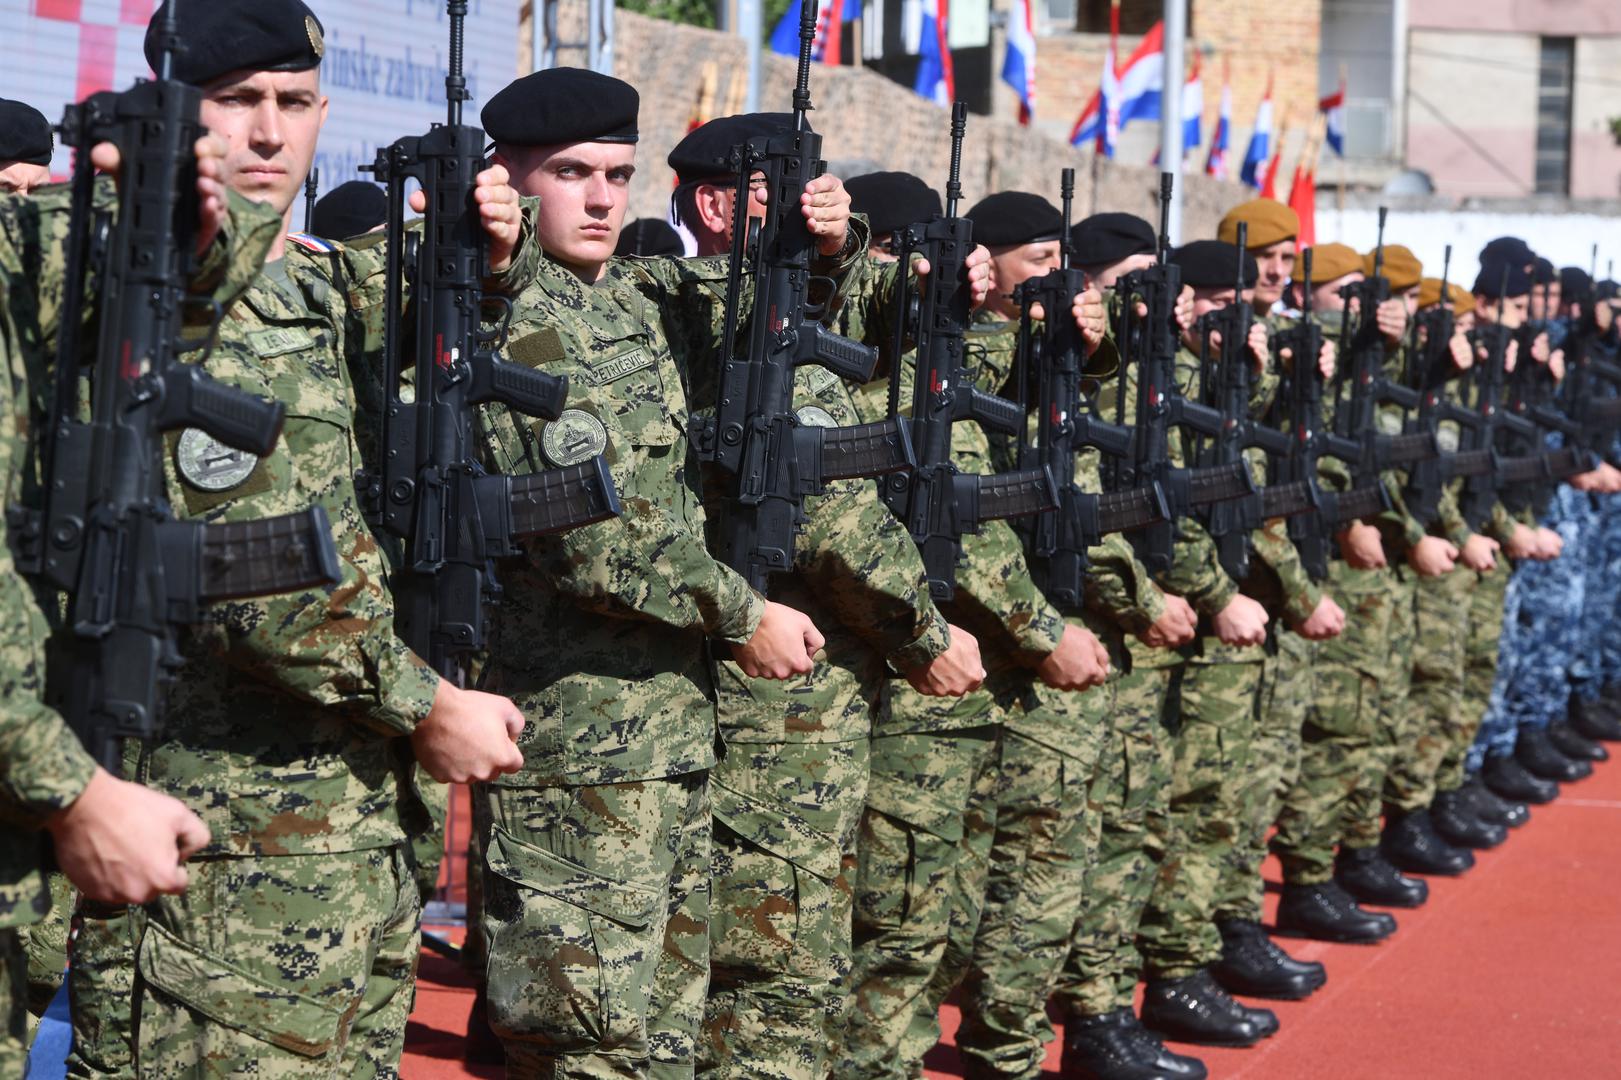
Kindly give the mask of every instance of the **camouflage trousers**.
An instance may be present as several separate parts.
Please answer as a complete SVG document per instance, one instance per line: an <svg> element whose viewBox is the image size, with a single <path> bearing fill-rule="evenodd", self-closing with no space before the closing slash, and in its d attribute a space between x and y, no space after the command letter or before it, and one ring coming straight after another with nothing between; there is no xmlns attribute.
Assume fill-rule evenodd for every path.
<svg viewBox="0 0 1621 1080"><path fill-rule="evenodd" d="M923 1057L939 1039L938 1009L972 958L967 954L980 917L993 835L997 755L1003 729L997 723L952 731L885 734L872 739L871 777L856 842L851 993L838 1064L831 1074L840 1078L921 1077Z"/></svg>
<svg viewBox="0 0 1621 1080"><path fill-rule="evenodd" d="M1365 770L1346 805L1342 841L1344 847L1363 849L1377 845L1381 837L1386 778L1397 757L1409 755L1423 724L1409 697L1416 630L1415 594L1418 574L1405 564L1383 575L1384 593L1389 609L1386 640L1373 654L1383 666L1378 685L1378 712L1373 751L1365 760Z"/></svg>
<svg viewBox="0 0 1621 1080"><path fill-rule="evenodd" d="M710 916L710 983L697 1050L697 1075L738 1080L818 1080L828 1075L830 1047L842 1028L851 964L851 893L841 868L846 854L852 852L867 788L869 740L773 743L731 742L710 775L714 814Z"/></svg>
<svg viewBox="0 0 1621 1080"><path fill-rule="evenodd" d="M0 1077L23 1077L27 1056L28 1025L27 992L27 964L17 927L0 928Z"/></svg>
<svg viewBox="0 0 1621 1080"><path fill-rule="evenodd" d="M123 979L130 987L126 1014L135 1031L134 1072L142 1077L396 1077L415 985L420 909L407 854L399 848L318 855L193 859L187 893L134 909L115 909L106 921L86 905L73 947L75 972L82 963L99 976L98 993L80 995L75 975L72 1004L76 1044L117 1046ZM115 1010L112 1018L94 1014L96 1008Z"/></svg>
<svg viewBox="0 0 1621 1080"><path fill-rule="evenodd" d="M1165 711L1173 734L1169 813L1173 843L1161 864L1138 931L1138 946L1143 956L1145 976L1155 981L1185 978L1220 960L1223 945L1213 922L1222 874L1235 872L1242 863L1244 781L1251 766L1258 698L1264 663L1258 661L1239 663L1189 663L1176 670Z"/></svg>
<svg viewBox="0 0 1621 1080"><path fill-rule="evenodd" d="M691 1075L707 980L711 809L706 772L630 783L529 788L485 786L474 797L487 799L491 829L487 842L484 904L489 1021L506 1049L508 1076L524 1078L670 1076Z"/></svg>
<svg viewBox="0 0 1621 1080"><path fill-rule="evenodd" d="M1565 546L1556 560L1523 562L1514 571L1505 608L1512 608L1515 617L1504 619L1498 674L1492 704L1497 730L1510 729L1516 734L1525 728L1545 728L1565 715L1570 693L1569 667L1579 656L1586 578L1586 554L1597 524L1590 496L1566 485L1560 486L1543 518L1543 525L1558 532Z"/></svg>
<svg viewBox="0 0 1621 1080"><path fill-rule="evenodd" d="M963 980L962 1021L955 1038L967 1078L1036 1077L1053 1034L1045 1006L1066 959L1097 851L1102 817L1089 801L1116 696L1112 683L1081 694L1032 689L1010 711L1009 729L1004 733L996 772L995 825L984 905Z"/></svg>
<svg viewBox="0 0 1621 1080"><path fill-rule="evenodd" d="M1472 599L1470 618L1471 631L1466 653L1465 686L1465 706L1471 710L1478 709L1482 719L1473 745L1467 750L1465 768L1469 771L1478 771L1486 756L1512 752L1515 741L1515 730L1506 724L1500 705L1498 674L1503 651L1503 629L1518 619L1516 592L1514 606L1510 607L1511 566L1506 558L1500 560L1495 571L1482 577Z"/></svg>
<svg viewBox="0 0 1621 1080"><path fill-rule="evenodd" d="M1415 725L1412 737L1400 745L1385 779L1385 802L1401 812L1412 812L1430 806L1439 790L1453 790L1457 785L1443 787L1438 783L1444 761L1453 748L1470 744L1480 717L1467 714L1462 700L1471 598L1479 575L1461 565L1449 573L1436 577L1416 576L1414 584L1414 634L1408 702Z"/></svg>
<svg viewBox="0 0 1621 1080"><path fill-rule="evenodd" d="M1315 644L1282 627L1275 631L1275 650L1266 657L1257 694L1257 720L1247 768L1236 778L1239 832L1234 844L1234 857L1220 867L1213 917L1216 922L1234 920L1261 921L1264 887L1261 871L1267 852L1267 836L1280 811L1284 795L1298 778L1302 753L1302 734L1313 695L1313 666L1316 650Z"/></svg>
<svg viewBox="0 0 1621 1080"><path fill-rule="evenodd" d="M1302 732L1302 750L1298 776L1285 794L1271 848L1279 856L1285 884L1318 884L1331 879L1336 846L1341 842L1354 799L1375 774L1382 777L1383 767L1378 764L1381 706L1380 680L1388 662L1391 594L1383 579L1389 570L1357 571L1338 559L1330 564L1328 588L1348 613L1343 634L1319 645L1312 678L1314 694Z"/></svg>
<svg viewBox="0 0 1621 1080"><path fill-rule="evenodd" d="M137 938L132 928L138 909L81 901L73 919L77 926L71 941L71 965L67 973L74 1034L67 1064L69 1078L136 1080L136 1057L134 1005L137 981Z"/></svg>
<svg viewBox="0 0 1621 1080"><path fill-rule="evenodd" d="M1164 725L1164 710L1174 668L1138 666L1118 680L1108 740L1103 749L1091 802L1101 818L1097 857L1073 938L1054 990L1066 1014L1096 1016L1131 1004L1141 965L1135 938L1162 859L1171 843L1168 795L1172 765L1171 737Z"/></svg>

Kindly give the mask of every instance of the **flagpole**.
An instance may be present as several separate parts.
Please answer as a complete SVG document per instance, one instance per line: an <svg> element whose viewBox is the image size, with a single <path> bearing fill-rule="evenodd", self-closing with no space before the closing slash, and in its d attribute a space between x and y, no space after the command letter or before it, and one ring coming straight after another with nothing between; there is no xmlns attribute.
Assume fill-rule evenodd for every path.
<svg viewBox="0 0 1621 1080"><path fill-rule="evenodd" d="M1178 176L1177 182L1173 184L1168 212L1168 237L1172 244L1180 243L1181 214L1183 202L1183 187L1180 164L1183 156L1182 86L1185 79L1186 7L1184 0L1165 0L1163 7L1163 55L1164 71L1161 98L1161 137L1160 158L1162 168Z"/></svg>
<svg viewBox="0 0 1621 1080"><path fill-rule="evenodd" d="M762 37L763 0L737 0L737 31L744 39L747 61L747 77L745 99L745 111L750 113L759 112L760 92Z"/></svg>

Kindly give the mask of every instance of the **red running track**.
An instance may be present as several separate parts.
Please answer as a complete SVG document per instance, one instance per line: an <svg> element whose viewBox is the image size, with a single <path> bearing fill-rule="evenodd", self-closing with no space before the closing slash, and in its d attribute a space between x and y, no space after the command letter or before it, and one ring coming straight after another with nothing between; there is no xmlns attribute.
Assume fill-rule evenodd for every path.
<svg viewBox="0 0 1621 1080"><path fill-rule="evenodd" d="M1395 912L1401 928L1387 943L1369 948L1284 940L1294 954L1326 963L1330 975L1326 987L1304 1003L1272 1003L1283 1026L1278 1035L1247 1051L1175 1047L1204 1058L1213 1078L1347 1080L1500 1080L1572 1076L1621 1076L1621 763L1609 762L1547 807L1533 808L1532 819L1499 848L1479 855L1476 869L1457 879L1431 878L1431 900L1416 912ZM426 953L402 1071L406 1080L501 1076L500 1068L469 1069L460 1061L460 1041L472 993L451 962ZM927 1077L961 1076L951 1039L959 1015L949 1004L941 1013L946 1040L929 1055ZM1058 1045L1049 1046L1046 1077L1057 1077ZM1277 867L1269 863L1266 874L1275 883ZM1268 914L1277 900L1269 886Z"/></svg>

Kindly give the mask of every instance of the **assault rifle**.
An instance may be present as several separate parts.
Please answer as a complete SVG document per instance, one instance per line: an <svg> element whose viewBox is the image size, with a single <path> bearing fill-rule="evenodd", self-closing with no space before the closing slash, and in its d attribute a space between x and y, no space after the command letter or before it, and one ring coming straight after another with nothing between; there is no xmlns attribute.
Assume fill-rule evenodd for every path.
<svg viewBox="0 0 1621 1080"><path fill-rule="evenodd" d="M1479 531L1490 517L1492 508L1498 500L1500 486L1535 481L1541 474L1540 453L1507 460L1499 457L1497 447L1500 437L1512 435L1522 440L1535 439L1537 431L1535 424L1503 408L1506 353L1514 333L1499 322L1477 327L1475 334L1486 350L1486 360L1475 365L1475 393L1474 410L1479 419L1473 444L1468 451L1460 450L1450 463L1451 475L1465 479L1459 502L1461 514L1472 531ZM1499 295L1499 316L1506 297L1508 272L1505 268Z"/></svg>
<svg viewBox="0 0 1621 1080"><path fill-rule="evenodd" d="M1066 168L1061 172L1062 228L1059 268L1023 283L1014 290L1021 307L1016 383L1022 396L1034 375L1037 427L1035 446L1028 443L1028 421L1021 415L1018 463L1021 470L1044 467L1058 484L1058 509L1020 519L1018 524L1025 541L1031 572L1049 600L1070 613L1082 607L1086 550L1108 534L1140 528L1169 517L1163 492L1154 484L1101 494L1082 491L1073 479L1076 452L1091 447L1118 458L1132 454L1135 430L1099 421L1082 387L1086 353L1079 329L1070 315L1073 298L1088 286L1084 272L1070 267L1070 225L1074 187L1074 169ZM1035 332L1031 308L1040 303L1045 317L1039 333Z"/></svg>
<svg viewBox="0 0 1621 1080"><path fill-rule="evenodd" d="M1419 392L1388 377L1384 370L1386 358L1384 338L1377 321L1378 306L1391 298L1389 279L1383 275L1383 237L1387 208L1378 208L1378 234L1372 274L1340 290L1345 302L1341 318L1341 367L1336 376L1341 386L1349 382L1349 396L1335 412L1335 431L1343 438L1359 440L1363 453L1353 467L1354 487L1365 488L1379 484L1379 474L1389 469L1406 469L1419 462L1435 459L1440 454L1433 432L1412 429L1408 414L1422 404ZM1378 430L1377 413L1380 405L1394 405L1402 410L1401 433L1394 436ZM1353 305L1358 312L1354 330L1351 322Z"/></svg>
<svg viewBox="0 0 1621 1080"><path fill-rule="evenodd" d="M951 148L944 214L895 232L895 249L900 261L895 298L897 317L889 389L889 415L899 415L902 356L908 337L916 344L908 438L918 455L914 469L886 477L880 490L887 504L911 534L921 553L931 594L937 600L952 599L963 534L977 533L984 521L1032 514L1058 505L1053 476L1043 467L1008 474L982 475L960 473L952 458L951 435L954 422L972 419L989 432L1011 435L1022 429L1023 414L1018 405L973 387L964 363L971 299L964 261L973 250L971 221L959 216L961 152L967 109L960 101L952 107ZM914 304L908 267L915 255L928 260L931 272L920 281Z"/></svg>
<svg viewBox="0 0 1621 1080"><path fill-rule="evenodd" d="M786 571L791 565L795 535L804 522L803 499L821 493L829 481L880 476L912 467L913 459L904 426L897 417L858 426L824 427L800 423L793 408L794 368L814 362L857 384L872 379L878 350L835 334L822 323L826 306L812 301L813 274L815 243L800 208L804 185L823 172L820 137L808 125L811 52L816 30L816 8L806 4L801 13L799 58L791 130L752 138L732 152L736 173L732 248L725 304L725 328L720 347L720 383L715 417L697 428L700 456L717 466L722 488L720 528L726 562L763 592L770 573ZM754 282L746 346L737 349L745 266ZM753 176L762 175L767 199L762 222L750 220Z"/></svg>
<svg viewBox="0 0 1621 1080"><path fill-rule="evenodd" d="M1244 298L1244 263L1247 246L1247 225L1239 222L1236 241L1238 252L1233 301L1202 316L1198 330L1201 336L1200 375L1204 403L1214 403L1222 418L1222 428L1213 438L1207 452L1199 455L1202 466L1248 468L1244 451L1256 447L1272 458L1287 454L1293 445L1287 434L1254 421L1249 414L1251 360L1248 341L1254 310ZM1263 490L1258 490L1241 497L1212 504L1207 510L1206 529L1216 544L1220 562L1230 577L1239 581L1248 576L1252 530L1262 527L1269 516ZM1213 333L1219 337L1218 351L1212 357L1210 344ZM1308 499L1294 511L1303 513L1314 508Z"/></svg>
<svg viewBox="0 0 1621 1080"><path fill-rule="evenodd" d="M1381 485L1343 493L1322 490L1317 481L1318 461L1328 456L1353 465L1361 456L1360 444L1324 428L1322 421L1323 377L1316 363L1323 346L1322 329L1313 316L1312 251L1309 247L1301 255L1302 279L1302 321L1279 339L1279 349L1288 348L1294 359L1283 396L1290 453L1270 458L1270 482L1263 492L1263 518L1288 517L1287 530L1309 575L1320 581L1327 575L1334 534L1340 526L1369 513L1377 513L1385 507Z"/></svg>
<svg viewBox="0 0 1621 1080"><path fill-rule="evenodd" d="M1160 573L1171 568L1176 518L1189 516L1197 508L1253 494L1256 487L1244 463L1194 469L1172 466L1169 454L1169 430L1174 424L1211 436L1220 434L1224 419L1219 411L1185 400L1176 389L1175 366L1179 337L1174 311L1181 286L1180 269L1169 260L1169 204L1174 176L1162 172L1160 188L1161 216L1157 260L1152 267L1123 275L1115 285L1120 307L1118 340L1124 353L1137 354L1136 439L1129 470L1118 471L1119 490L1133 482L1141 488L1156 484L1164 496L1166 517L1132 534L1146 567ZM1124 383L1117 418L1123 418ZM1138 303L1147 314L1137 314Z"/></svg>
<svg viewBox="0 0 1621 1080"><path fill-rule="evenodd" d="M197 237L195 141L205 132L199 120L200 91L171 77L178 36L174 3L159 23L158 77L121 92L102 91L67 109L59 132L75 152L66 276L50 421L43 440L43 507L7 509L19 570L67 594L66 621L48 643L46 696L102 766L118 774L124 738L152 739L160 731L163 696L183 665L175 642L182 627L198 622L209 604L337 583L339 571L327 517L321 507L268 519L214 523L174 520L165 487L165 433L181 430L180 453L195 452L209 464L252 460L272 453L282 429L285 406L218 383L203 370L221 314L217 304L188 295ZM92 146L103 141L118 147L123 167L115 221L93 208ZM90 275L99 288L98 338L88 358L81 337ZM184 312L206 304L209 334L181 339ZM89 375L91 420L78 420L84 376ZM196 364L180 358L199 350Z"/></svg>
<svg viewBox="0 0 1621 1080"><path fill-rule="evenodd" d="M1448 283L1452 248L1450 244L1445 247L1441 286L1441 301L1435 307L1417 314L1409 347L1406 383L1421 395L1416 428L1436 437L1439 450L1439 423L1446 421L1457 425L1461 433L1477 431L1482 421L1478 414L1446 398L1445 387L1454 374L1450 348L1456 325ZM1427 526L1436 519L1443 487L1454 475L1455 454L1442 453L1435 458L1418 461L1410 466L1402 497L1410 516Z"/></svg>
<svg viewBox="0 0 1621 1080"><path fill-rule="evenodd" d="M450 47L446 85L448 122L380 149L370 170L386 188L388 201L382 417L377 463L357 473L356 483L373 526L403 542L403 558L393 578L396 633L441 675L458 684L465 680L467 660L485 646L487 608L501 597L492 560L520 553L522 539L581 526L616 516L620 506L603 456L565 467L523 476L487 475L479 463L473 428L478 404L498 403L526 416L555 421L563 412L568 380L501 359L511 313L511 300L483 295L481 284L489 272L488 254L474 192L477 174L485 167L483 130L462 123L462 103L469 97L463 75L463 30L468 0L448 0ZM406 182L415 179L427 203L425 223L413 252L406 249ZM488 303L500 306L499 324L489 331L482 327L482 307ZM412 288L409 335L402 325L402 296L407 281ZM410 401L401 395L408 360L413 390Z"/></svg>

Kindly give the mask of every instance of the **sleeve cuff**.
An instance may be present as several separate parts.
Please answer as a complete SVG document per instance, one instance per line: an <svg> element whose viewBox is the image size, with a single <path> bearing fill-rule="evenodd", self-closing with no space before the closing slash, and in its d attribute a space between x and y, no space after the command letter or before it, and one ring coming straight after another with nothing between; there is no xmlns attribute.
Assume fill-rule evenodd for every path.
<svg viewBox="0 0 1621 1080"><path fill-rule="evenodd" d="M1033 614L1032 618L1016 633L1015 638L1023 654L1038 663L1058 648L1065 626L1065 621L1060 613L1048 604Z"/></svg>
<svg viewBox="0 0 1621 1080"><path fill-rule="evenodd" d="M742 600L731 615L705 630L711 638L732 645L744 645L752 638L764 616L766 601L764 597L744 584ZM742 583L740 576L737 580Z"/></svg>
<svg viewBox="0 0 1621 1080"><path fill-rule="evenodd" d="M1194 605L1200 614L1207 617L1213 617L1225 609L1239 592L1238 586L1224 575L1220 583L1210 590L1193 599Z"/></svg>
<svg viewBox="0 0 1621 1080"><path fill-rule="evenodd" d="M15 811L7 816L41 828L48 818L71 805L82 793L97 768L96 763L59 715L40 704L32 713L32 719L9 722L10 737L0 743L0 760L5 762L0 789Z"/></svg>
<svg viewBox="0 0 1621 1080"><path fill-rule="evenodd" d="M889 664L895 671L904 672L927 665L950 648L950 636L949 627L944 617L936 611L931 616L923 631L908 644L892 652L887 658Z"/></svg>
<svg viewBox="0 0 1621 1080"><path fill-rule="evenodd" d="M380 665L379 680L381 695L377 706L367 714L368 720L379 729L393 735L410 735L431 710L441 677L414 653L406 651L403 657L391 650L387 655L392 660Z"/></svg>

